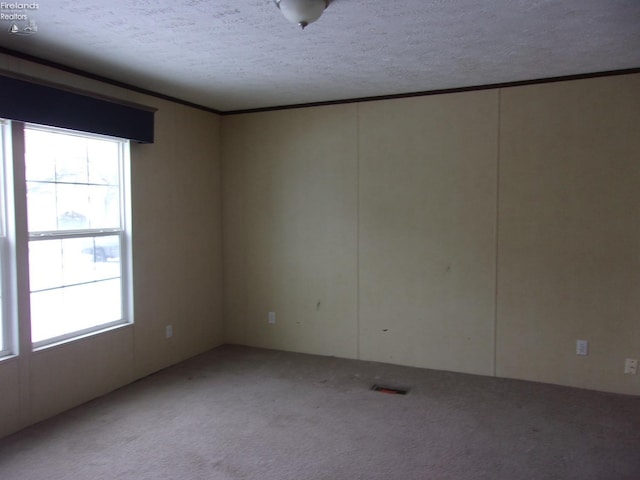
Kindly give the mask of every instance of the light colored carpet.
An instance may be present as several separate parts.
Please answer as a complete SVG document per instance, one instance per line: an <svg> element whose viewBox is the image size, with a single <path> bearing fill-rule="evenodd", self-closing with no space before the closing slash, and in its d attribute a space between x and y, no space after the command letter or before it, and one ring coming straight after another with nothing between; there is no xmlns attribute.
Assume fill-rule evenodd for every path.
<svg viewBox="0 0 640 480"><path fill-rule="evenodd" d="M640 479L640 398L540 384L234 346L224 346L154 375L0 441L0 480L70 479L249 479L253 480L388 479L510 479L601 479L605 480ZM373 383L410 387L409 395L401 396L369 391Z"/></svg>

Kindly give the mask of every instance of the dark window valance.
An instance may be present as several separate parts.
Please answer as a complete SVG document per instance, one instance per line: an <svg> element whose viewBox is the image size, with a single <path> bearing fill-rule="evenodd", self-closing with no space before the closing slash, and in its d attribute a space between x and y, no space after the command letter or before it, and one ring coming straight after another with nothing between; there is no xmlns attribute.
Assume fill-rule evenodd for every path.
<svg viewBox="0 0 640 480"><path fill-rule="evenodd" d="M26 122L124 138L143 143L154 143L154 109L103 98L88 93L73 91L65 88L0 74L0 118L4 118Z"/></svg>

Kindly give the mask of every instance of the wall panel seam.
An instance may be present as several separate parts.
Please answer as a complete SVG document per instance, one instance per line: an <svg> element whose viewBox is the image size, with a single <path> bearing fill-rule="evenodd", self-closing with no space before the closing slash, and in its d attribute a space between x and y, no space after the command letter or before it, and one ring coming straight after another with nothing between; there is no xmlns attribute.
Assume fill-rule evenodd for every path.
<svg viewBox="0 0 640 480"><path fill-rule="evenodd" d="M498 309L498 286L499 264L499 251L500 205L500 183L501 141L501 111L502 89L497 89L497 121L496 144L496 183L495 190L496 194L495 201L495 245L494 268L494 307L493 330L493 377L497 376L497 349Z"/></svg>
<svg viewBox="0 0 640 480"><path fill-rule="evenodd" d="M360 349L360 337L361 333L360 328L360 205L361 201L360 194L360 150L361 136L360 125L361 105L356 103L356 192L356 358L361 360Z"/></svg>

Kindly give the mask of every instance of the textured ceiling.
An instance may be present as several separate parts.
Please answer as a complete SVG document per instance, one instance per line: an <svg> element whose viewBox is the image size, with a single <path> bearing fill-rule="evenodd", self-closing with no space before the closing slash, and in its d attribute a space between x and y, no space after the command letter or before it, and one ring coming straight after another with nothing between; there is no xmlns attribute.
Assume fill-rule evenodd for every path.
<svg viewBox="0 0 640 480"><path fill-rule="evenodd" d="M39 0L37 10L18 11L37 23L37 34L21 35L7 33L12 21L0 20L0 46L222 111L226 111L473 86L640 67L640 0L334 0L319 21L302 30L286 21L271 0Z"/></svg>

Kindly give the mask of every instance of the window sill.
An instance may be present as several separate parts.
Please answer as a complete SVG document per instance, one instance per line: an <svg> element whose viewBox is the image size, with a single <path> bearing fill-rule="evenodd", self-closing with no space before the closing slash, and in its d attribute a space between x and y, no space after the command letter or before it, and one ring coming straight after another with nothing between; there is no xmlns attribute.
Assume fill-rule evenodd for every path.
<svg viewBox="0 0 640 480"><path fill-rule="evenodd" d="M96 336L105 334L119 330L133 327L133 322L127 322L87 333L62 340L32 348L33 353L54 349L65 346L72 343L88 339Z"/></svg>
<svg viewBox="0 0 640 480"><path fill-rule="evenodd" d="M16 360L20 357L18 356L20 355L12 353L8 353L1 356L0 357L0 364L4 362L8 362L12 360Z"/></svg>

